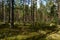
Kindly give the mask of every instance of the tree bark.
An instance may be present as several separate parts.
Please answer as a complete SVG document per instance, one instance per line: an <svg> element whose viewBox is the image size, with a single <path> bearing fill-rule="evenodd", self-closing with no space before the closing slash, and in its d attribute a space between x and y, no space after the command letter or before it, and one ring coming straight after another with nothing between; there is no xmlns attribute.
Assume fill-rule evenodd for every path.
<svg viewBox="0 0 60 40"><path fill-rule="evenodd" d="M3 21L5 25L5 11L4 0L2 0L2 9Z"/></svg>
<svg viewBox="0 0 60 40"><path fill-rule="evenodd" d="M13 28L14 26L14 0L10 0L10 23L11 23L10 27Z"/></svg>

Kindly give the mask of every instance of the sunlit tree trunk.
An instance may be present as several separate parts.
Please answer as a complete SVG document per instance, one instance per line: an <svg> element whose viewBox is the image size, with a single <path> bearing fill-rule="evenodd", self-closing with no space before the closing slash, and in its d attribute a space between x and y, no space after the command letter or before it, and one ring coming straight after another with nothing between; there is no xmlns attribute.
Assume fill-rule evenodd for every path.
<svg viewBox="0 0 60 40"><path fill-rule="evenodd" d="M60 24L60 0L56 0L57 5L57 9L58 17L58 24Z"/></svg>
<svg viewBox="0 0 60 40"><path fill-rule="evenodd" d="M60 1L57 1L58 5L58 14L60 20Z"/></svg>
<svg viewBox="0 0 60 40"><path fill-rule="evenodd" d="M34 20L36 23L37 19L37 0L34 0L33 3L32 7L33 5L33 12Z"/></svg>
<svg viewBox="0 0 60 40"><path fill-rule="evenodd" d="M42 22L44 21L44 12L43 12L44 10L43 10L43 4L42 4L42 0L40 4L40 20ZM43 10L43 11L42 10Z"/></svg>

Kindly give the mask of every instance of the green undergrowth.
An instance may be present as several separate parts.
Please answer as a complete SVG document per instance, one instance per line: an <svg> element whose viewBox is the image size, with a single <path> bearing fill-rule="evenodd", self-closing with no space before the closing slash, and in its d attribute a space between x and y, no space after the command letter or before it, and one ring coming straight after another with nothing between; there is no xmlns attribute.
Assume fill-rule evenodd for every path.
<svg viewBox="0 0 60 40"><path fill-rule="evenodd" d="M55 31L58 29L57 24L54 23L34 23L34 25L33 24L31 24L29 26L27 25L26 26L21 26L19 24L14 24L14 28L9 28L10 25L9 24L2 24L0 25L1 28L0 28L0 39L4 39L4 40L46 40L46 36L47 36L47 34L49 34ZM35 33L37 33L38 35L36 35ZM33 34L34 36L31 36ZM23 37L21 35L23 35ZM31 33L33 33L31 34ZM34 34L35 34L35 35Z"/></svg>

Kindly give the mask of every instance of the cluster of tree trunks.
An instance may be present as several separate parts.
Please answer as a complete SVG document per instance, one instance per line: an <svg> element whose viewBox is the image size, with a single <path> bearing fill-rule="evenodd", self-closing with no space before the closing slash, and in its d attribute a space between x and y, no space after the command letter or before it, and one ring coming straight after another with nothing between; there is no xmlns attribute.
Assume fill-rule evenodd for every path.
<svg viewBox="0 0 60 40"><path fill-rule="evenodd" d="M29 15L29 11L28 10L29 10L29 7L28 6L26 6L26 2L25 2L26 0L23 0L23 22L25 26L25 23L30 20L29 19L32 19L32 24L34 24L35 22L38 21L38 15L39 15L40 19L39 21L42 19L42 21L47 20L47 16L44 14L44 12L41 11L43 10L43 7L42 7L44 5L40 4L40 7L42 7L42 10L40 10L41 12L39 14L37 14L38 13L37 11L37 0L31 0L31 8L30 8L30 11L31 11L30 15ZM15 13L14 13L14 6L15 4L14 4L14 0L8 0L9 1L9 23L11 23L11 25L10 25L12 27L14 26L14 15ZM4 21L4 24L6 21L5 5L4 5L4 0L2 0L2 13L4 15L4 20L3 21ZM59 15L58 15L60 19L60 2L59 1L56 1L58 3L58 13ZM18 14L17 15L18 18L20 14L19 13L20 10L18 10ZM50 17L51 19L53 19ZM29 3L28 3L29 4ZM42 5L42 6L41 6ZM4 11L4 12L3 11Z"/></svg>

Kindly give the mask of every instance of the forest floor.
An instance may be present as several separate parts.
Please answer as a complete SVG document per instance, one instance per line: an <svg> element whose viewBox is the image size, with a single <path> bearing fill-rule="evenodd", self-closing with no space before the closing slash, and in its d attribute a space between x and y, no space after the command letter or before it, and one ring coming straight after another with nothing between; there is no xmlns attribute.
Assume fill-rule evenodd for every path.
<svg viewBox="0 0 60 40"><path fill-rule="evenodd" d="M6 28L2 28L4 29L0 29L0 40L39 40L40 39L41 40L60 40L60 30L57 32L53 32L46 35L46 33L49 31L47 30L48 31L39 30L36 32L26 32L25 30L23 31L19 30L21 29L16 29ZM60 29L60 25L58 25L59 27ZM24 31L25 31L25 32L24 33ZM42 37L41 38L41 36L42 36ZM44 36L46 37L43 37ZM45 38L46 39L44 39L44 38ZM38 38L38 39L37 39L37 38Z"/></svg>

